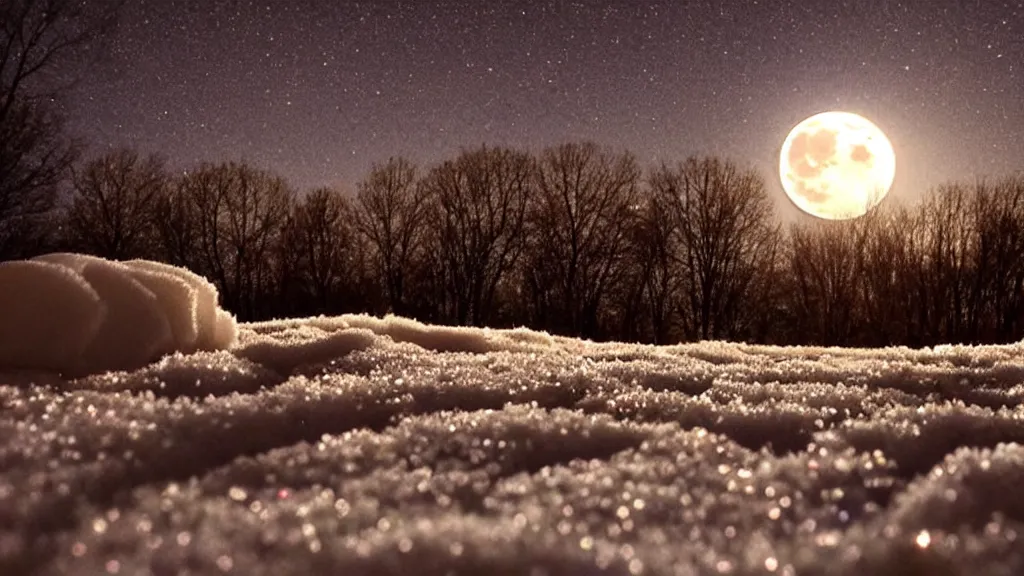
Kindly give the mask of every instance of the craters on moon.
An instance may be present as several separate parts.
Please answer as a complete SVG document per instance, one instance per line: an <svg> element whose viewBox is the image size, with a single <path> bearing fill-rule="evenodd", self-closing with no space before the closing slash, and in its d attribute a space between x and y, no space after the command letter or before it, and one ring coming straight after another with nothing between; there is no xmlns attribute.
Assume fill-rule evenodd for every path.
<svg viewBox="0 0 1024 576"><path fill-rule="evenodd" d="M798 207L812 215L828 219L843 219L861 216L877 204L888 192L895 174L895 157L891 144L878 127L862 117L847 112L827 112L808 118L793 128L784 143L780 160L780 174L785 191Z"/></svg>

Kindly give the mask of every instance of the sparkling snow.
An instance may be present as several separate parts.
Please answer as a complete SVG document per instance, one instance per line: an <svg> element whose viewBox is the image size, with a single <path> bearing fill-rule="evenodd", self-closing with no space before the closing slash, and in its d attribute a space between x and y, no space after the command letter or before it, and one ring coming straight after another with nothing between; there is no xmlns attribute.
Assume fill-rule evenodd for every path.
<svg viewBox="0 0 1024 576"><path fill-rule="evenodd" d="M64 379L43 373L11 372L0 378L0 574L851 574L1024 574L1024 346L867 350L771 347L714 343L660 347L591 343L533 332L428 327L406 319L347 316L239 325L230 349L178 352L135 370ZM37 272L79 282L64 269L41 268ZM188 323L170 322L173 339L189 333ZM74 332L59 344L68 349L81 344Z"/></svg>

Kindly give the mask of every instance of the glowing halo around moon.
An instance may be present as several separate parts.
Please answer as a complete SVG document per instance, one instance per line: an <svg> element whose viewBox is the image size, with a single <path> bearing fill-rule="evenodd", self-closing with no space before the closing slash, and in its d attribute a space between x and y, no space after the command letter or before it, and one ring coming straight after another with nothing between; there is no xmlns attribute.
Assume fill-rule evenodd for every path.
<svg viewBox="0 0 1024 576"><path fill-rule="evenodd" d="M780 176L785 192L797 207L811 215L828 220L852 219L863 215L880 202L890 190L895 176L895 153L889 140L877 126L859 115L847 112L831 111L815 115L801 122L791 130L782 147L780 158Z"/></svg>

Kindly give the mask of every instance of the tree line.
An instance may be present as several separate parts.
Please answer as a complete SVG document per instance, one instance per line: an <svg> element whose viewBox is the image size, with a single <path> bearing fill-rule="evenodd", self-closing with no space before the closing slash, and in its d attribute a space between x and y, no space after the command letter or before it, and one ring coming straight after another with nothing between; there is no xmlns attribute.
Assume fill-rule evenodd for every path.
<svg viewBox="0 0 1024 576"><path fill-rule="evenodd" d="M1024 178L941 186L916 206L880 207L853 221L779 224L763 177L717 157L695 157L643 171L632 155L574 141L535 154L501 147L474 148L423 170L401 157L374 165L351 196L325 187L299 195L279 175L242 163L205 164L175 176L158 157L123 148L72 166L68 195L47 214L47 235L36 234L22 251L71 250L114 259L147 258L184 266L209 278L219 287L224 306L244 320L354 312L393 313L435 323L480 326L523 326L592 339L661 343L714 339L791 344L863 346L1009 342L1024 334Z"/></svg>
<svg viewBox="0 0 1024 576"><path fill-rule="evenodd" d="M298 194L277 174L241 162L206 163L175 175L159 157L124 148L83 160L80 145L66 131L59 101L68 93L63 82L95 56L115 24L119 2L85 3L74 0L10 0L0 4L0 261L56 250L86 252L113 259L148 258L184 266L213 280L226 306L243 320L352 312L393 313L435 323L482 326L523 326L592 339L666 343L710 339L858 346L1009 342L1024 336L1024 177L942 186L914 207L881 207L854 221L780 225L762 176L721 158L698 156L644 170L632 155L585 142L567 143L535 153L500 147L479 147L423 169L400 157L373 166L351 196L326 188Z"/></svg>

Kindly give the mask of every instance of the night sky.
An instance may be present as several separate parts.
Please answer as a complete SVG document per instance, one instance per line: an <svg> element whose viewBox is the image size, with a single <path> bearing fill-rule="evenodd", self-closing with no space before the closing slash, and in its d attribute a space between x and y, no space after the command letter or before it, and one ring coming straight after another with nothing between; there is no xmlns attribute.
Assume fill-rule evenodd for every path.
<svg viewBox="0 0 1024 576"><path fill-rule="evenodd" d="M645 167L695 154L717 154L762 171L783 213L793 212L778 181L777 156L789 128L817 112L835 109L861 113L886 131L897 152L897 175L891 198L913 201L937 183L1009 174L1024 169L1024 2L987 0L849 1L666 1L384 0L373 2L302 0L129 0L113 49L82 85L70 106L73 127L97 152L121 144L164 155L176 169L198 162L243 159L283 175L301 191L325 184L350 192L374 162L400 154L424 166L485 143L539 150L548 145L584 139L636 154Z"/></svg>

